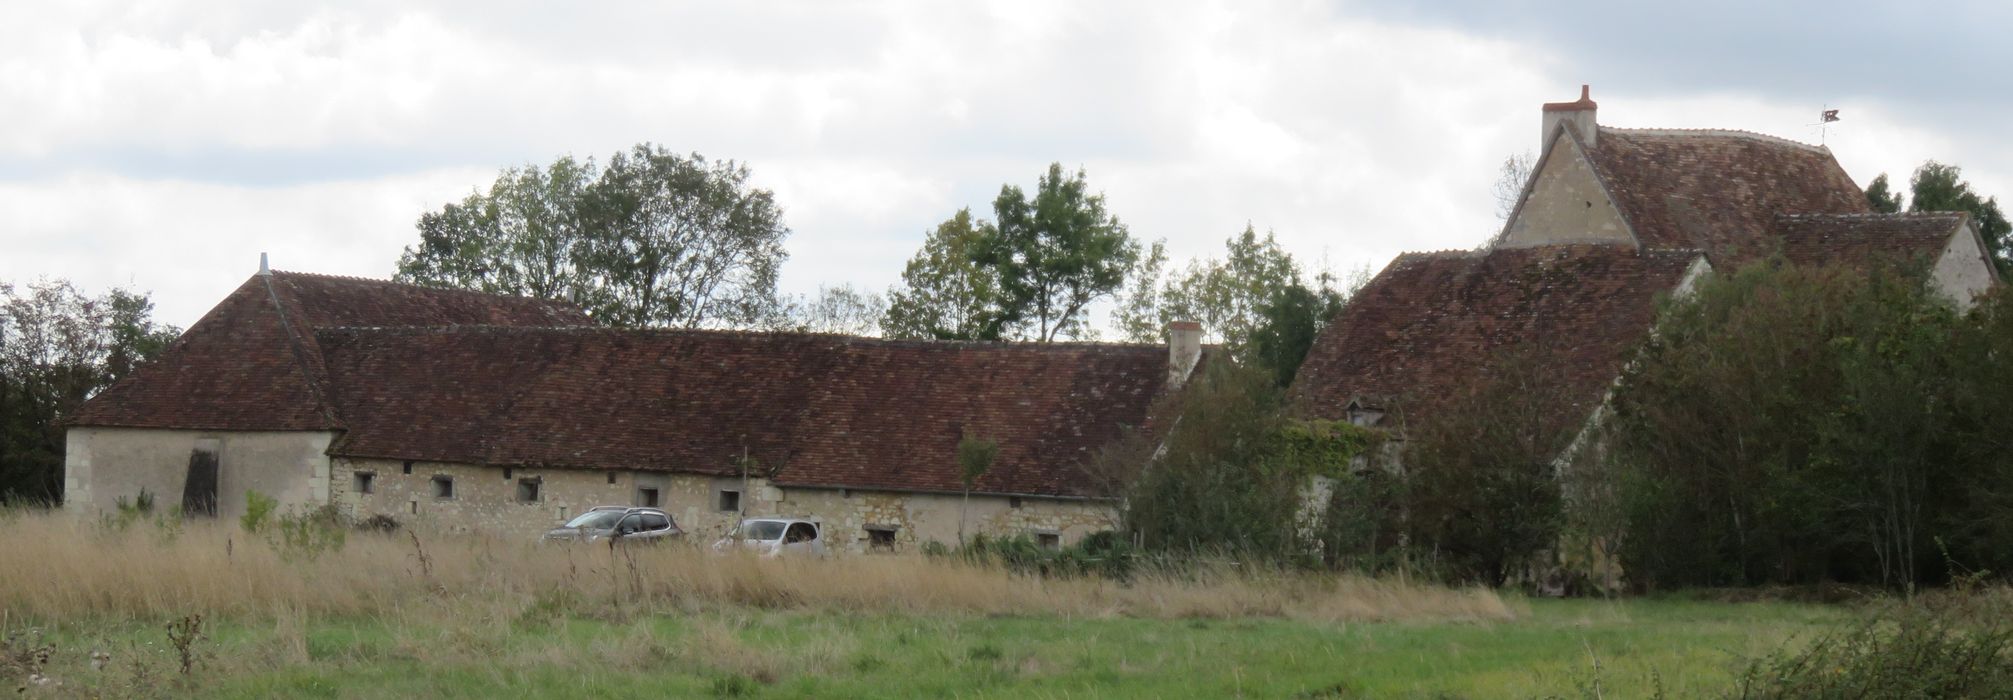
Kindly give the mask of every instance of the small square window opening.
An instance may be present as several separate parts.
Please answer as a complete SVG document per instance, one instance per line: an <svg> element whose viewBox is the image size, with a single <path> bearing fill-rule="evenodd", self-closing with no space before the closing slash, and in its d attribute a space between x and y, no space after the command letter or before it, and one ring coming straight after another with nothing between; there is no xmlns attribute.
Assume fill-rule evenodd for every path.
<svg viewBox="0 0 2013 700"><path fill-rule="evenodd" d="M868 538L868 551L887 552L893 552L895 548L895 539L896 529L892 527L883 527L869 526L866 530Z"/></svg>
<svg viewBox="0 0 2013 700"><path fill-rule="evenodd" d="M607 484L612 485L617 484L617 476L615 472L611 471L606 474Z"/></svg>
<svg viewBox="0 0 2013 700"><path fill-rule="evenodd" d="M1036 538L1037 543L1040 548L1053 551L1060 549L1060 535L1057 533L1037 533Z"/></svg>
<svg viewBox="0 0 2013 700"><path fill-rule="evenodd" d="M1022 508L1023 504L1022 498L1017 496L1011 496L1009 499L1009 508L1018 509Z"/></svg>
<svg viewBox="0 0 2013 700"><path fill-rule="evenodd" d="M717 509L722 512L738 512L741 507L741 491L734 489L723 489L718 492Z"/></svg>
<svg viewBox="0 0 2013 700"><path fill-rule="evenodd" d="M542 482L537 478L526 478L517 480L516 497L519 502L531 503L540 501Z"/></svg>
<svg viewBox="0 0 2013 700"><path fill-rule="evenodd" d="M659 492L657 488L651 487L641 487L637 489L636 501L636 505L642 507L650 507L654 508L659 506Z"/></svg>
<svg viewBox="0 0 2013 700"><path fill-rule="evenodd" d="M451 476L439 475L432 478L432 488L433 496L438 499L450 499L454 498L454 481Z"/></svg>
<svg viewBox="0 0 2013 700"><path fill-rule="evenodd" d="M374 472L355 472L353 475L353 492L360 494L369 494L374 492Z"/></svg>

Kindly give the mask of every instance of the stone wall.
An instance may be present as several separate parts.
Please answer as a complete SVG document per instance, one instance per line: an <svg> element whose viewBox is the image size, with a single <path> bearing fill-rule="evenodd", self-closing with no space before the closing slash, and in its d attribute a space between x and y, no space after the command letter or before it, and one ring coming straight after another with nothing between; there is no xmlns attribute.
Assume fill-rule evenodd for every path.
<svg viewBox="0 0 2013 700"><path fill-rule="evenodd" d="M783 489L764 480L653 472L512 468L506 479L505 468L417 461L408 468L402 460L334 459L332 479L334 501L355 518L381 514L424 527L531 538L585 510L600 505L644 505L644 489L655 489L658 503L695 542L709 543L724 535L746 515L817 518L823 523L831 549L860 552L869 549L869 528L892 528L896 551L912 551L926 541L957 542L961 498L954 494L923 494L837 489ZM972 496L966 516L966 535L984 533L994 536L1053 534L1066 546L1091 533L1117 527L1117 513L1113 503L1028 497ZM538 480L537 501L520 501L520 480ZM452 497L435 496L435 478L452 479ZM740 510L723 510L722 492L738 492ZM371 493L357 492L358 473L370 474Z"/></svg>
<svg viewBox="0 0 2013 700"><path fill-rule="evenodd" d="M1506 227L1502 245L1516 247L1577 242L1628 242L1632 239L1616 206L1601 187L1584 153L1567 138L1545 159L1527 198L1513 220Z"/></svg>
<svg viewBox="0 0 2013 700"><path fill-rule="evenodd" d="M1932 272L1933 284L1938 291L1954 301L1961 309L1969 309L1974 303L1974 297L1990 289L1995 277L1976 238L1967 224L1958 229L1939 256Z"/></svg>
<svg viewBox="0 0 2013 700"><path fill-rule="evenodd" d="M869 528L892 528L896 551L912 551L929 541L951 544L958 542L962 497L956 494L907 493L840 489L785 489L784 500L776 505L775 514L821 518L831 539L827 545L857 552L869 549ZM963 513L966 537L982 533L991 537L1057 535L1059 545L1070 545L1093 533L1118 527L1117 507L1113 502L982 495L973 495Z"/></svg>
<svg viewBox="0 0 2013 700"><path fill-rule="evenodd" d="M307 508L327 502L330 464L325 452L334 434L326 432L234 432L78 427L67 430L66 443L64 508L75 515L92 516L113 510L119 498L135 501L142 488L153 496L158 513L180 507L192 453L199 447L216 452L218 464L218 517L235 518L244 512L247 490L278 499L283 508Z"/></svg>

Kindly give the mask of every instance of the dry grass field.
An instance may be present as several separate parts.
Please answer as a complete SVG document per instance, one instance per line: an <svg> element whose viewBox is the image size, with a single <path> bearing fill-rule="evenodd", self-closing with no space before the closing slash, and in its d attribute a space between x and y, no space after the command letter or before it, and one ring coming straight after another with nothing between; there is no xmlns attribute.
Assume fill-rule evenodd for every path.
<svg viewBox="0 0 2013 700"><path fill-rule="evenodd" d="M14 512L0 524L1 681L33 697L412 697L582 696L751 697L1179 697L1534 696L1583 694L1592 680L1608 689L1662 687L1682 697L1722 687L1740 659L1845 617L1829 607L1668 602L1545 601L1387 580L1248 570L1229 565L1110 581L1093 578L1041 579L959 561L909 556L844 556L821 560L770 560L712 554L689 547L551 546L441 533L349 533L340 544L268 532L250 536L234 523L78 523L54 514Z"/></svg>
<svg viewBox="0 0 2013 700"><path fill-rule="evenodd" d="M1327 622L1398 620L1511 620L1517 608L1486 589L1456 590L1361 578L1241 571L1232 566L1166 575L1144 574L1125 584L1091 578L1057 579L1007 575L991 567L912 556L836 556L819 560L720 555L689 544L638 547L564 546L469 536L350 533L340 547L287 546L222 523L189 524L170 532L144 523L117 531L52 515L13 516L0 531L0 559L17 564L0 568L0 602L15 621L169 618L196 612L235 617L269 615L277 610L316 616L379 615L433 599L479 600L504 607L560 598L613 606L642 605L688 610L719 606L860 613L1016 615L1179 619L1265 617Z"/></svg>

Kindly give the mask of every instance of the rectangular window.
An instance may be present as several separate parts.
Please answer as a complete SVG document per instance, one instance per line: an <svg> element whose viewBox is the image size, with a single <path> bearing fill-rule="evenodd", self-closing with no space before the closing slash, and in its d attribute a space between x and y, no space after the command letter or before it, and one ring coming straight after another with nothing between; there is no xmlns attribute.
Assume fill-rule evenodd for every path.
<svg viewBox="0 0 2013 700"><path fill-rule="evenodd" d="M433 496L438 499L450 499L454 498L454 482L453 477L444 475L437 475L432 478L432 486Z"/></svg>
<svg viewBox="0 0 2013 700"><path fill-rule="evenodd" d="M353 472L353 492L360 494L369 494L374 492L374 472Z"/></svg>
<svg viewBox="0 0 2013 700"><path fill-rule="evenodd" d="M402 474L409 475L412 473L413 461L404 461L402 465Z"/></svg>
<svg viewBox="0 0 2013 700"><path fill-rule="evenodd" d="M868 548L870 552L893 552L895 548L895 537L897 530L894 526L884 526L870 525L865 528L868 540Z"/></svg>
<svg viewBox="0 0 2013 700"><path fill-rule="evenodd" d="M659 506L659 492L657 488L651 487L638 487L636 494L636 505L642 507L650 507L654 508Z"/></svg>
<svg viewBox="0 0 2013 700"><path fill-rule="evenodd" d="M1060 533L1036 533L1036 542L1040 548L1053 551L1061 549Z"/></svg>
<svg viewBox="0 0 2013 700"><path fill-rule="evenodd" d="M1009 499L1009 504L1010 508L1017 509L1022 508L1023 503L1021 497L1015 496L1011 496Z"/></svg>
<svg viewBox="0 0 2013 700"><path fill-rule="evenodd" d="M506 480L510 480L513 475L513 469L506 466L503 470L503 478Z"/></svg>
<svg viewBox="0 0 2013 700"><path fill-rule="evenodd" d="M736 489L722 489L718 493L717 509L722 512L739 512L741 507L741 492Z"/></svg>
<svg viewBox="0 0 2013 700"><path fill-rule="evenodd" d="M617 484L617 473L611 471L606 474L607 484L612 485Z"/></svg>
<svg viewBox="0 0 2013 700"><path fill-rule="evenodd" d="M540 478L524 478L517 481L516 497L519 502L532 503L540 500L542 483Z"/></svg>
<svg viewBox="0 0 2013 700"><path fill-rule="evenodd" d="M411 500L409 503L409 512L413 515L417 515L419 511L418 500Z"/></svg>

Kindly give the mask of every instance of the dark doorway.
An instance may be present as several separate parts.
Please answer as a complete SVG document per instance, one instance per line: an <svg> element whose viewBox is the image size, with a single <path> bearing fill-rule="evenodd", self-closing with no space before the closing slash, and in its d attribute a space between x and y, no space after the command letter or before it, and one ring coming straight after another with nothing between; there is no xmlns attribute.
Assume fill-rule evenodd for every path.
<svg viewBox="0 0 2013 700"><path fill-rule="evenodd" d="M216 440L199 440L192 451L189 459L182 500L182 511L185 516L215 517L217 510L219 483L219 464Z"/></svg>

